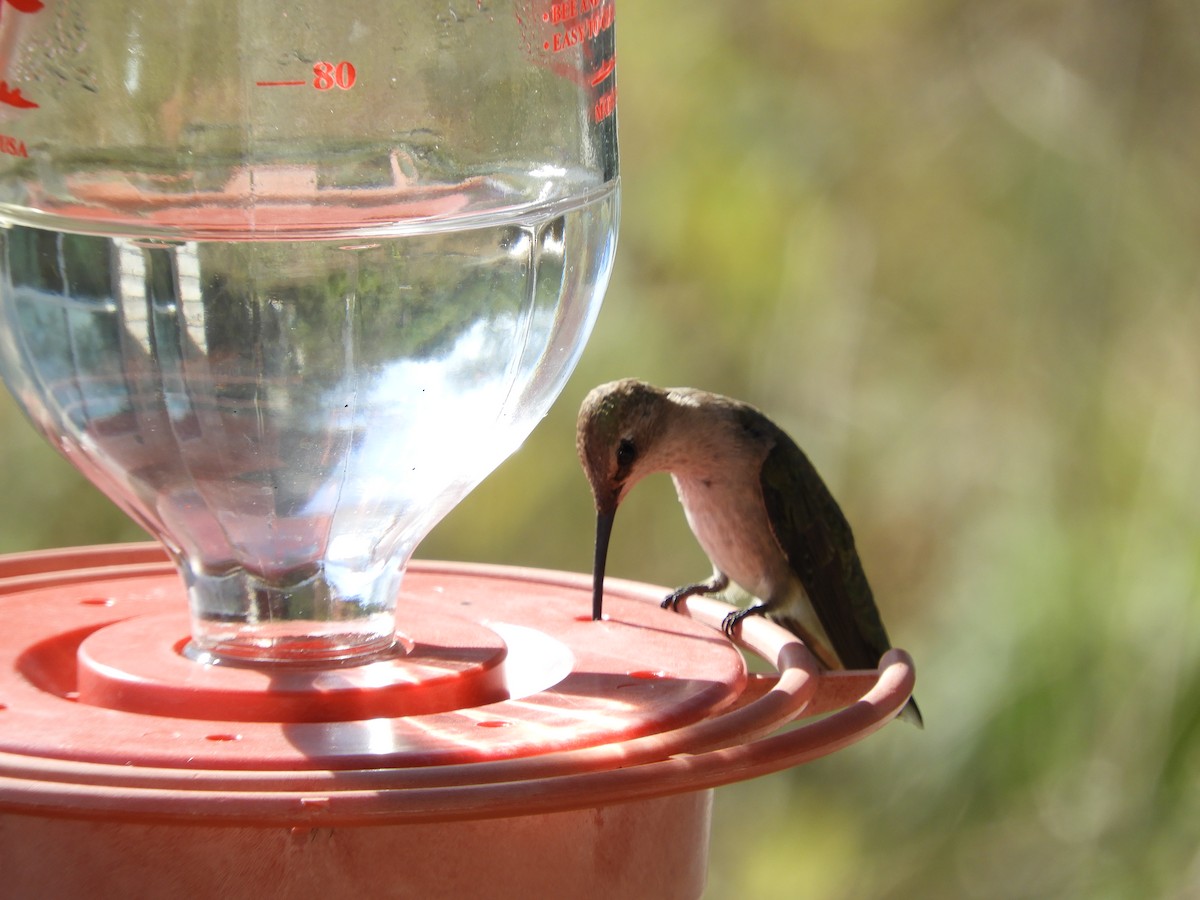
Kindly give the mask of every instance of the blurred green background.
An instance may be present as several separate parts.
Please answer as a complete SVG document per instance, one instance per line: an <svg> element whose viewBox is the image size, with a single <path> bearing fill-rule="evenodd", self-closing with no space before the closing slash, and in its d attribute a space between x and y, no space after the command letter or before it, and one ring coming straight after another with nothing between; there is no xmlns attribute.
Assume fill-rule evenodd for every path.
<svg viewBox="0 0 1200 900"><path fill-rule="evenodd" d="M532 438L423 543L419 555L588 570L593 512L574 454L573 415L590 386L625 374L730 393L760 405L808 449L848 514L894 641L915 655L925 732L897 724L834 757L718 793L708 898L1180 898L1200 895L1200 605L1200 6L1180 0L975 0L842 0L838 3L649 0L619 4L618 37L624 211L616 272L595 335L563 397ZM4 395L0 402L1 551L140 538L142 534L34 436ZM609 572L671 586L708 574L665 476L639 486L619 516Z"/></svg>

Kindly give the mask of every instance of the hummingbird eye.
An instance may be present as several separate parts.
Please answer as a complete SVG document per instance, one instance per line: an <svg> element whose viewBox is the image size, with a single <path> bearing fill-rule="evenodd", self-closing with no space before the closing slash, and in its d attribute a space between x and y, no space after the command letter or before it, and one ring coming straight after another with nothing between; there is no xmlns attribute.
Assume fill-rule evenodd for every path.
<svg viewBox="0 0 1200 900"><path fill-rule="evenodd" d="M637 449L633 441L627 438L622 438L619 443L616 452L616 459L618 471L625 471L633 464L637 457Z"/></svg>

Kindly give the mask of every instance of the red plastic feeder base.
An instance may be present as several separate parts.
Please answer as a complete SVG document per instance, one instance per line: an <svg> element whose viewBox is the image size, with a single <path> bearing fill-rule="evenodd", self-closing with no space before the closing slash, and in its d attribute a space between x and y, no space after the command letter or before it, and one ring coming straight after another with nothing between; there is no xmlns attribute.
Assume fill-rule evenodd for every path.
<svg viewBox="0 0 1200 900"><path fill-rule="evenodd" d="M739 642L777 668L771 676L748 675L741 654L717 629L727 605L691 599L686 617L659 610L663 589L610 579L603 622L590 621L590 578L574 574L442 563L413 563L400 599L397 652L360 666L258 669L197 663L183 654L188 635L182 584L157 545L138 544L0 556L0 867L6 892L21 897L193 896L261 897L698 897L705 880L711 788L788 767L830 753L875 731L899 711L913 688L911 660L892 650L879 672L824 673L794 636L760 618L745 621ZM789 721L833 710L832 714L778 734Z"/></svg>

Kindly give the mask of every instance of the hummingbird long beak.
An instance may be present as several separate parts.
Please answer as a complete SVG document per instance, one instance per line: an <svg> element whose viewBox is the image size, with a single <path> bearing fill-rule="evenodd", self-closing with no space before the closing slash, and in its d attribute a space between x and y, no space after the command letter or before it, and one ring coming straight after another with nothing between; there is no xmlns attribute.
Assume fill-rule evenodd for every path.
<svg viewBox="0 0 1200 900"><path fill-rule="evenodd" d="M598 511L597 520L593 574L593 592L592 615L593 621L599 621L602 616L603 593L607 553L615 515L615 508L611 511Z"/></svg>

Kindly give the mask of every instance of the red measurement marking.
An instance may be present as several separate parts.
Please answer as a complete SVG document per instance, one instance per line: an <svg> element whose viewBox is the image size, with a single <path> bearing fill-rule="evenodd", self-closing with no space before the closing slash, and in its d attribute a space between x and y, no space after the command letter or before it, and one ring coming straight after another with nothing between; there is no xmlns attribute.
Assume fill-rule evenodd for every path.
<svg viewBox="0 0 1200 900"><path fill-rule="evenodd" d="M17 10L24 13L35 13L39 11L44 7L44 3L39 0L6 0Z"/></svg>
<svg viewBox="0 0 1200 900"><path fill-rule="evenodd" d="M616 108L616 92L610 90L600 97L595 104L593 111L594 121L598 123L605 119L614 113Z"/></svg>
<svg viewBox="0 0 1200 900"><path fill-rule="evenodd" d="M12 156L28 158L28 154L26 146L23 141L9 135L0 134L0 152Z"/></svg>
<svg viewBox="0 0 1200 900"><path fill-rule="evenodd" d="M356 69L349 61L341 61L337 63L319 62L313 66L314 79L313 86L318 90L330 90L336 87L342 90L349 90L354 84L356 80Z"/></svg>
<svg viewBox="0 0 1200 900"><path fill-rule="evenodd" d="M0 81L0 103L22 109L37 108L39 104L23 96L20 88L14 88L10 87L7 81Z"/></svg>
<svg viewBox="0 0 1200 900"><path fill-rule="evenodd" d="M602 82L611 74L615 67L615 59L611 58L603 62L592 78L590 82L592 86L597 86Z"/></svg>
<svg viewBox="0 0 1200 900"><path fill-rule="evenodd" d="M313 75L312 82L302 79L268 80L255 81L256 86L263 87L286 86L309 86L320 91L326 91L334 89L348 90L353 87L357 79L357 71L353 64L348 61L331 62L321 61L314 64L312 68Z"/></svg>
<svg viewBox="0 0 1200 900"><path fill-rule="evenodd" d="M0 81L0 103L20 109L27 109L38 108L39 104L23 95L19 87L13 88L5 81ZM44 8L43 0L6 0L17 12L27 14L35 14ZM3 152L13 155L25 155L23 145L19 154L10 149L5 149ZM3 13L4 5L0 2L0 13Z"/></svg>

